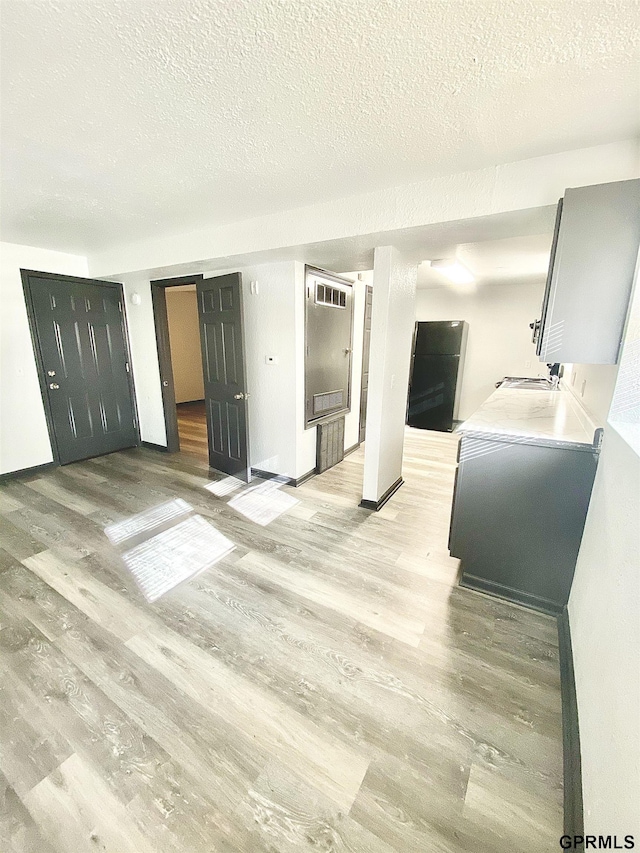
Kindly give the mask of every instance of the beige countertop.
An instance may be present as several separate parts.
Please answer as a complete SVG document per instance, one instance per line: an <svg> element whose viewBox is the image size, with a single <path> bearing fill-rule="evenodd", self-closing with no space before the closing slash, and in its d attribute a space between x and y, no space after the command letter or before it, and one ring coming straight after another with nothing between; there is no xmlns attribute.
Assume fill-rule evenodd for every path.
<svg viewBox="0 0 640 853"><path fill-rule="evenodd" d="M548 391L499 387L472 416L459 426L458 432L488 439L555 446L573 446L577 449L587 449L593 446L596 426L571 392L561 386L557 389Z"/></svg>

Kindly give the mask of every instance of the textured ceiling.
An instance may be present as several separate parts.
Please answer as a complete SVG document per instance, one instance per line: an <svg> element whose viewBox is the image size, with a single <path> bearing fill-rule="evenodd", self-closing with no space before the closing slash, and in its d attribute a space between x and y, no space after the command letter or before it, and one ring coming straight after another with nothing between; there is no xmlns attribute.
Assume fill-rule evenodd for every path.
<svg viewBox="0 0 640 853"><path fill-rule="evenodd" d="M86 251L140 238L190 230L207 222L217 224L454 171L481 167L632 136L640 132L638 64L639 8L635 0L237 0L108 0L45 2L41 0L2 0L2 239L71 251Z"/></svg>

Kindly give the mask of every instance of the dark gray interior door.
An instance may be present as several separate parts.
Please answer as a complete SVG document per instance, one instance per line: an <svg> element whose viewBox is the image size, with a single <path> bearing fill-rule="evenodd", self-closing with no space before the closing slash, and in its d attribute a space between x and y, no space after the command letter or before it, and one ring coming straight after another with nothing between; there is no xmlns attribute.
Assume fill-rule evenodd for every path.
<svg viewBox="0 0 640 853"><path fill-rule="evenodd" d="M247 414L247 402L243 328L241 273L234 273L196 282L197 291L204 378L206 412L209 443L209 460L211 467L249 482L250 475Z"/></svg>
<svg viewBox="0 0 640 853"><path fill-rule="evenodd" d="M368 393L371 330L371 326L373 295L373 288L367 285L365 293L364 327L363 342L363 353L361 377L360 411L359 428L359 442L361 443L365 440L366 428L366 414Z"/></svg>
<svg viewBox="0 0 640 853"><path fill-rule="evenodd" d="M59 462L64 464L136 445L138 440L130 380L125 327L120 285L44 276L28 272L25 282L32 315L31 320L41 363L41 381L48 400L50 426L53 431Z"/></svg>

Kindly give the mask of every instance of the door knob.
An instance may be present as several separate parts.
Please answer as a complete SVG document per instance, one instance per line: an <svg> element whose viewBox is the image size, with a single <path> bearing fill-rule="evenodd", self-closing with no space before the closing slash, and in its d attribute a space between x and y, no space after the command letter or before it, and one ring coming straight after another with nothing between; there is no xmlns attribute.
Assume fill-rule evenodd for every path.
<svg viewBox="0 0 640 853"><path fill-rule="evenodd" d="M168 387L168 383L169 384L167 380L163 380L162 382L162 386L164 387Z"/></svg>
<svg viewBox="0 0 640 853"><path fill-rule="evenodd" d="M245 395L241 392L242 393L234 394L234 399L240 400L245 398Z"/></svg>
<svg viewBox="0 0 640 853"><path fill-rule="evenodd" d="M59 384L55 383L51 383L50 382L49 387L51 390L55 390L59 389Z"/></svg>
<svg viewBox="0 0 640 853"><path fill-rule="evenodd" d="M55 376L56 374L57 373L53 370L48 370L47 373L48 376L51 377Z"/></svg>
<svg viewBox="0 0 640 853"><path fill-rule="evenodd" d="M353 351L349 348L345 348L344 351L345 355L348 355Z"/></svg>

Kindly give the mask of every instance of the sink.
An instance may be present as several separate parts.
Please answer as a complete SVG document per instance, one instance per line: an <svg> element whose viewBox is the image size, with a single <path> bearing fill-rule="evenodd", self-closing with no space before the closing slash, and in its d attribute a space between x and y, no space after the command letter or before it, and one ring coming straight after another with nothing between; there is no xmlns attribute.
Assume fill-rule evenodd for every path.
<svg viewBox="0 0 640 853"><path fill-rule="evenodd" d="M548 391L553 390L553 386L550 380L543 378L523 378L507 377L502 382L500 387L505 388L522 389Z"/></svg>

